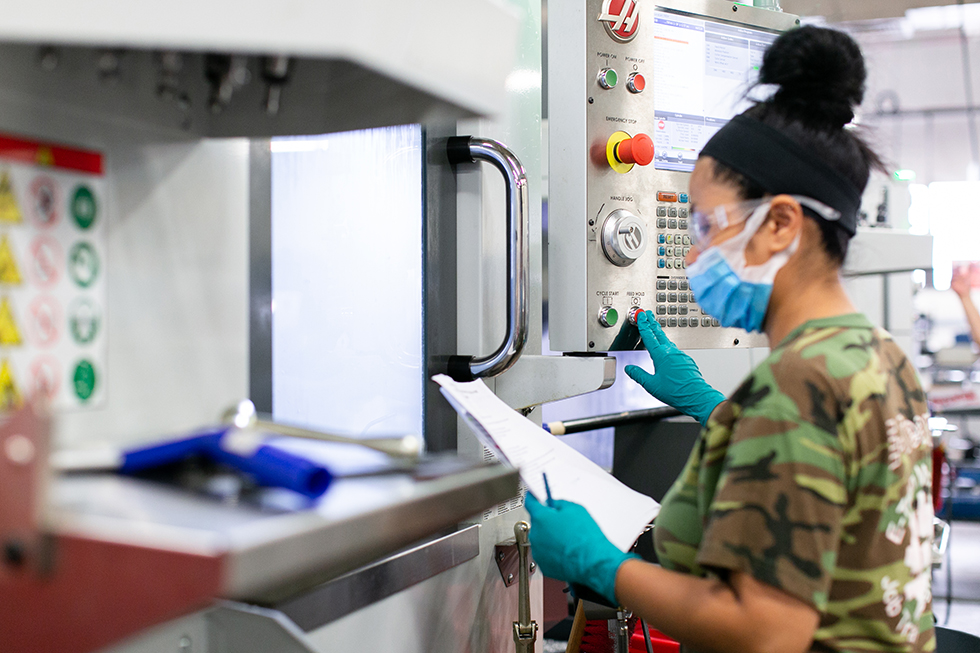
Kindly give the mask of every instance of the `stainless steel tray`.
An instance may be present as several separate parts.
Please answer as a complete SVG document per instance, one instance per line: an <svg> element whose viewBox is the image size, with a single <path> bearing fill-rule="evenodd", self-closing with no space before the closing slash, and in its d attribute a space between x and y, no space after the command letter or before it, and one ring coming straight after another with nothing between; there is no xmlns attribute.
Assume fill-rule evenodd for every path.
<svg viewBox="0 0 980 653"><path fill-rule="evenodd" d="M60 477L52 482L49 514L56 533L221 558L222 562L221 596L242 600L278 595L287 587L292 591L333 578L427 537L446 531L464 520L518 494L518 470L495 464L457 467L433 478L418 479L409 474L336 479L323 497L305 510L270 512L249 504L228 504L212 498L194 495L170 486L138 479L105 474Z"/></svg>

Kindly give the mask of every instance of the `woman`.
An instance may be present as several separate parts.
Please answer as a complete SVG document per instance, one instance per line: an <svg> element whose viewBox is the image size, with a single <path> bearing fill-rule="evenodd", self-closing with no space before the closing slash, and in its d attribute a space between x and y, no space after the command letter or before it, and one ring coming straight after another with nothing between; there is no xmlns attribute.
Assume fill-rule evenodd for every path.
<svg viewBox="0 0 980 653"><path fill-rule="evenodd" d="M858 45L841 32L807 26L782 35L765 54L759 83L776 85L775 94L729 122L704 147L690 180L695 246L689 255L687 272L700 306L725 325L766 332L772 353L727 400L704 381L693 361L668 340L651 314L642 315L639 326L656 374L628 366L627 373L656 397L698 419L705 427L684 470L664 499L654 532L660 567L621 552L607 540L582 506L557 500L545 506L528 496L533 554L547 576L585 584L696 651L933 651L930 578L932 524L930 453L925 400L914 370L893 340L854 309L842 286L839 274L870 170L881 162L847 125L862 97L866 71Z"/></svg>

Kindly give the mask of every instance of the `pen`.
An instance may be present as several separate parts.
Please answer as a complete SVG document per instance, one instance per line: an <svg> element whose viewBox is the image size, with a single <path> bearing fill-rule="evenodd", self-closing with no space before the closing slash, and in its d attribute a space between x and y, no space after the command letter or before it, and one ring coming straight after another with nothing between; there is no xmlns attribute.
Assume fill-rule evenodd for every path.
<svg viewBox="0 0 980 653"><path fill-rule="evenodd" d="M542 474L546 492L547 506L552 507L553 505L553 499L547 477L546 473Z"/></svg>

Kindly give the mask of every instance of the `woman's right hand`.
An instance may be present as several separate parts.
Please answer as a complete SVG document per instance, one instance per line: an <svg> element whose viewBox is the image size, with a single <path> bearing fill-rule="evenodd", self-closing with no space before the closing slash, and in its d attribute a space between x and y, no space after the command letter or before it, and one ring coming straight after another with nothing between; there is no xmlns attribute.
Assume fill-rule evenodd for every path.
<svg viewBox="0 0 980 653"><path fill-rule="evenodd" d="M670 341L650 311L645 311L638 316L637 324L640 335L654 365L654 375L637 366L630 365L625 368L625 373L657 399L697 419L702 425L706 424L715 407L725 399L724 395L710 386L703 378L694 360Z"/></svg>

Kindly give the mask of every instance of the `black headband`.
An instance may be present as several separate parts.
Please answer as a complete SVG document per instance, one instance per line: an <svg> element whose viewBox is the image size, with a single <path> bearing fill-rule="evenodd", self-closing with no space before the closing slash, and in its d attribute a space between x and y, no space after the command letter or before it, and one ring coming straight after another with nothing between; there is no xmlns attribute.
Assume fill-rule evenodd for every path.
<svg viewBox="0 0 980 653"><path fill-rule="evenodd" d="M803 195L817 200L839 211L841 216L837 224L852 236L856 233L857 216L861 203L861 192L854 184L780 131L744 115L739 115L732 119L713 136L701 151L701 155L709 156L743 175L769 193Z"/></svg>

